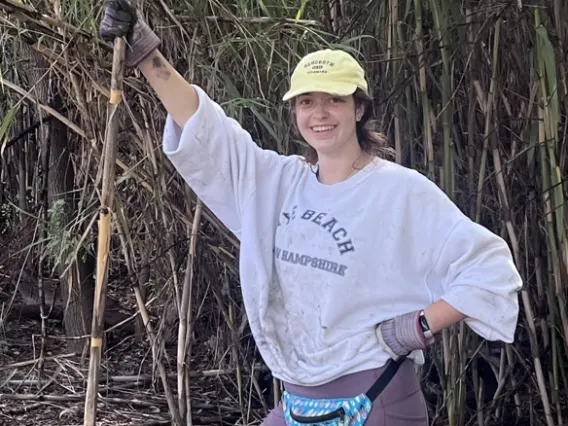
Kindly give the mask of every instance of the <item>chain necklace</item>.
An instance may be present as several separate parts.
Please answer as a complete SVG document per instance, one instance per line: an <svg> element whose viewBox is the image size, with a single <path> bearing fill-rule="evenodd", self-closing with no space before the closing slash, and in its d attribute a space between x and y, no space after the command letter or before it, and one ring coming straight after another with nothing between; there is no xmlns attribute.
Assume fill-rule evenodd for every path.
<svg viewBox="0 0 568 426"><path fill-rule="evenodd" d="M369 162L364 163L362 167L360 169L355 167L355 165L357 161L364 157L367 153L362 152L360 156L354 161L348 174L342 178L339 182L342 182L348 179L351 175L365 167ZM319 173L319 165L318 168L315 173L319 181L319 178L320 174Z"/></svg>

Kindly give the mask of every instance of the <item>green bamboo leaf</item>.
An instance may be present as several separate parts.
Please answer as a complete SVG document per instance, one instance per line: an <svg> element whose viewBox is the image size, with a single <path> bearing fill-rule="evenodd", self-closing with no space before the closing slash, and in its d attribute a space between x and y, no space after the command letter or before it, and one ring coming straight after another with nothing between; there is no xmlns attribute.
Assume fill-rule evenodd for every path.
<svg viewBox="0 0 568 426"><path fill-rule="evenodd" d="M541 25L536 28L536 31L540 53L544 64L545 80L547 88L547 103L551 113L550 120L551 131L555 131L558 125L560 118L558 91L556 65L556 61L554 49L548 35L546 28Z"/></svg>
<svg viewBox="0 0 568 426"><path fill-rule="evenodd" d="M260 113L260 111L252 104L251 103L248 107L254 115L256 118L268 132L274 140L274 141L278 141L279 139L277 133L274 129L266 119L264 115Z"/></svg>
<svg viewBox="0 0 568 426"><path fill-rule="evenodd" d="M562 177L560 169L557 165L552 171L552 178L554 207L556 222L556 230L559 243L563 240L565 233L565 228L564 221L566 200L563 192Z"/></svg>
<svg viewBox="0 0 568 426"><path fill-rule="evenodd" d="M12 126L14 122L14 118L18 108L15 106L9 109L5 116L0 125L0 140L2 143L0 150L0 157L3 157L4 151L6 147L8 140L8 135Z"/></svg>
<svg viewBox="0 0 568 426"><path fill-rule="evenodd" d="M258 0L258 3L261 9L265 14L267 17L271 17L271 15L268 9L263 0Z"/></svg>
<svg viewBox="0 0 568 426"><path fill-rule="evenodd" d="M528 126L528 130L529 134L528 138L527 161L527 167L531 167L535 160L536 152L538 148L539 140L539 125L537 121L532 121Z"/></svg>
<svg viewBox="0 0 568 426"><path fill-rule="evenodd" d="M302 2L300 8L297 13L295 18L296 22L301 19L302 19L303 14L304 14L307 3L307 0L302 0Z"/></svg>
<svg viewBox="0 0 568 426"><path fill-rule="evenodd" d="M273 126L272 127L263 114L261 114L256 106L261 106L261 104L251 99L244 99L234 84L231 78L226 73L219 72L219 74L229 95L230 101L225 104L234 115L238 110L238 115L242 117L242 109L246 108L250 110L256 118L268 132L275 141L279 140L278 135Z"/></svg>

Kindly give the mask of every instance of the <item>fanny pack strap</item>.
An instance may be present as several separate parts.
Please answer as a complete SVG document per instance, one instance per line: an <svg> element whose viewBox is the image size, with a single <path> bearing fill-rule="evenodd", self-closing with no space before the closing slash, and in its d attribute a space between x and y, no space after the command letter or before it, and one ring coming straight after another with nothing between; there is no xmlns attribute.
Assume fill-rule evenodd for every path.
<svg viewBox="0 0 568 426"><path fill-rule="evenodd" d="M401 357L395 361L391 359L386 369L365 394L369 399L369 400L373 402L390 382L398 370L401 364L405 361L406 357ZM294 414L290 409L290 415L296 422L309 424L312 423L318 423L325 422L344 415L345 413L344 409L340 407L338 409L323 415L310 417L306 417Z"/></svg>
<svg viewBox="0 0 568 426"><path fill-rule="evenodd" d="M401 364L405 361L406 357L400 357L397 361L390 359L389 364L385 370L366 393L366 396L373 402L380 394L389 383L397 372Z"/></svg>

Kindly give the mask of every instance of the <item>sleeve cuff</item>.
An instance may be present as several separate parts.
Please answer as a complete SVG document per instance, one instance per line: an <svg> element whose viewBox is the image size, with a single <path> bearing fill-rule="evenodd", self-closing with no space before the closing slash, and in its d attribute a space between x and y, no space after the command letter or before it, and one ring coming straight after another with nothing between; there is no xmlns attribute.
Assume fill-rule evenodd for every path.
<svg viewBox="0 0 568 426"><path fill-rule="evenodd" d="M199 138L200 132L204 127L203 117L206 106L207 100L205 96L205 92L199 86L193 85L192 86L196 91L198 98L198 106L196 111L187 121L183 127L181 127L174 121L172 116L168 113L165 121L163 141L163 150L166 155L170 156L174 156L179 153L182 148L181 138L182 132Z"/></svg>

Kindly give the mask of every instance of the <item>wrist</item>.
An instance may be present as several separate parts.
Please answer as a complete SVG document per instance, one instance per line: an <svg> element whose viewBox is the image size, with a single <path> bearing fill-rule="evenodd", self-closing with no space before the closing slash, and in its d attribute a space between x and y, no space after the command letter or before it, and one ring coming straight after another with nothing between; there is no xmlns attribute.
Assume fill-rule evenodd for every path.
<svg viewBox="0 0 568 426"><path fill-rule="evenodd" d="M434 335L456 323L460 322L461 320L465 319L465 315L456 309L444 300L441 299L424 308L424 315L431 330Z"/></svg>
<svg viewBox="0 0 568 426"><path fill-rule="evenodd" d="M161 40L145 21L139 15L137 23L134 26L132 33L128 38L128 48L125 60L125 66L129 68L140 67L140 64L151 56L158 49L161 44Z"/></svg>
<svg viewBox="0 0 568 426"><path fill-rule="evenodd" d="M163 68L166 62L166 60L163 56L158 48L156 48L138 62L136 66L143 73L156 69Z"/></svg>
<svg viewBox="0 0 568 426"><path fill-rule="evenodd" d="M420 315L421 311L413 311L394 318L393 322L394 336L398 345L403 348L408 353L417 350L423 350L428 347L428 343L422 330L420 324Z"/></svg>
<svg viewBox="0 0 568 426"><path fill-rule="evenodd" d="M427 347L431 346L435 341L435 337L426 317L424 310L420 310L418 314L417 321L417 328L422 338L424 346Z"/></svg>

